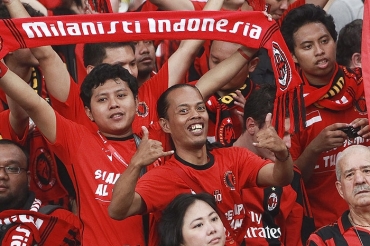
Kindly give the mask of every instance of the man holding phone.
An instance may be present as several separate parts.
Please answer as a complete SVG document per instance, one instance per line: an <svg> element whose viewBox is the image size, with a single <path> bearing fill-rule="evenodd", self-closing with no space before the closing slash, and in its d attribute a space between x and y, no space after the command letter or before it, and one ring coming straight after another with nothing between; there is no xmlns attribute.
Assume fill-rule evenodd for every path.
<svg viewBox="0 0 370 246"><path fill-rule="evenodd" d="M369 136L370 137L364 93L363 81L361 68L350 69L336 64L336 43L337 35L332 17L321 8L310 4L306 4L290 11L282 22L281 31L294 60L298 64L303 82L303 86L306 110L306 128L292 137L291 153L296 165L301 169L302 176L306 183L306 190L311 206L315 222L317 228L333 222L348 208L347 203L337 193L335 185L335 162L338 154L351 145L358 144L370 146Z"/></svg>

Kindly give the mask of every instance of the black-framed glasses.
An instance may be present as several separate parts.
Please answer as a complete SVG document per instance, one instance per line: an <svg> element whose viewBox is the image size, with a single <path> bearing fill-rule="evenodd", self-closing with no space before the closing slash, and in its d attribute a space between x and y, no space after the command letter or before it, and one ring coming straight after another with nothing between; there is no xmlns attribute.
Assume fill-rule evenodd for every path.
<svg viewBox="0 0 370 246"><path fill-rule="evenodd" d="M19 174L22 170L26 170L26 168L16 167L11 166L7 166L5 167L0 167L0 169L3 168L4 168L5 172L8 174Z"/></svg>

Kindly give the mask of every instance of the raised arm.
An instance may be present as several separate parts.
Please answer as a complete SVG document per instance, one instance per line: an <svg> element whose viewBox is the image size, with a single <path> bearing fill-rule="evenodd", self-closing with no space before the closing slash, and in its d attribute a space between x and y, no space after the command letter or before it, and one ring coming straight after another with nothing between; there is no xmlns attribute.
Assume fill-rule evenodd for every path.
<svg viewBox="0 0 370 246"><path fill-rule="evenodd" d="M121 220L133 215L142 214L146 212L146 207L144 202L139 194L135 192L136 184L139 178L141 169L150 164L160 157L171 155L175 152L171 151L164 152L161 143L158 141L149 139L149 134L146 127L142 127L143 133L142 139L135 154L132 158L128 167L121 175L114 186L112 198L111 202L108 208L108 210L110 217L117 220Z"/></svg>
<svg viewBox="0 0 370 246"><path fill-rule="evenodd" d="M51 46L40 46L42 47L32 48L31 50L33 54L39 62L41 68L43 72L44 77L48 92L51 95L61 102L65 102L68 97L70 89L70 76L68 71L65 65L57 53L53 50ZM24 8L22 4L19 0L3 0L12 18L19 18L30 17L28 13Z"/></svg>
<svg viewBox="0 0 370 246"><path fill-rule="evenodd" d="M38 127L44 136L51 142L55 142L56 132L56 119L55 112L47 102L36 93L35 94L34 90L17 75L6 67L5 64L0 61L0 86L7 95L14 100L17 104L21 106L32 119Z"/></svg>
<svg viewBox="0 0 370 246"><path fill-rule="evenodd" d="M213 94L225 85L246 65L251 62L250 57L253 57L257 50L244 47L242 47L232 55L218 64L214 68L210 70L201 77L196 84L203 97L205 101ZM259 60L255 60L255 64L256 66Z"/></svg>
<svg viewBox="0 0 370 246"><path fill-rule="evenodd" d="M29 117L22 107L19 106L14 100L7 96L7 101L10 112L9 117L9 121L13 131L14 131L19 138L23 138L26 128L29 127ZM16 57L15 52L11 53L13 54L8 54L4 59L4 63L22 79L25 81L29 81L29 73L30 69L26 66L22 66Z"/></svg>
<svg viewBox="0 0 370 246"><path fill-rule="evenodd" d="M261 168L258 174L257 180L257 184L261 186L284 186L290 184L292 180L294 175L293 168L293 161L289 151L284 142L277 134L274 128L271 124L271 118L272 114L268 113L265 120L265 124L257 134L256 142L252 144L259 148L264 148L269 150L274 153L276 158L275 163L268 164Z"/></svg>
<svg viewBox="0 0 370 246"><path fill-rule="evenodd" d="M29 4L33 8L39 11L44 15L46 16L48 15L48 11L46 7L38 1L36 0L23 0L20 2Z"/></svg>
<svg viewBox="0 0 370 246"><path fill-rule="evenodd" d="M12 128L14 132L19 138L23 137L26 130L29 125L29 118L27 113L15 102L10 98L7 95L7 101L10 112L9 117L9 121Z"/></svg>
<svg viewBox="0 0 370 246"><path fill-rule="evenodd" d="M182 40L178 49L171 56L168 61L168 72L169 74L168 87L170 87L183 81L184 77L190 66L193 62L199 50L202 46L205 40ZM220 10L224 0L209 0L205 6L203 10L204 11L216 10ZM172 0L169 2L173 2L177 4L177 1Z"/></svg>

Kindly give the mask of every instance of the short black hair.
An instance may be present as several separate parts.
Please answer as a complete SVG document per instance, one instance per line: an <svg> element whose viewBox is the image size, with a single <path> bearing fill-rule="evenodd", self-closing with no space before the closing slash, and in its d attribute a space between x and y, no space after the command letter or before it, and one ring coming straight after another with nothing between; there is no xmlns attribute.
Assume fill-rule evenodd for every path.
<svg viewBox="0 0 370 246"><path fill-rule="evenodd" d="M340 31L338 37L337 46L336 59L339 64L345 66L349 66L351 61L352 55L355 53L361 53L362 34L362 30L363 20L357 19L345 25Z"/></svg>
<svg viewBox="0 0 370 246"><path fill-rule="evenodd" d="M27 149L23 146L12 140L8 139L0 139L0 145L10 145L14 146L18 148L22 151L25 156L26 160L26 168L28 171L29 165L29 153Z"/></svg>
<svg viewBox="0 0 370 246"><path fill-rule="evenodd" d="M183 242L183 237L182 230L184 218L186 212L188 208L198 200L206 202L209 205L218 213L217 205L214 198L211 194L205 193L192 194L188 193L184 193L179 195L175 197L171 203L163 210L162 216L158 226L158 230L160 235L160 246L180 246Z"/></svg>
<svg viewBox="0 0 370 246"><path fill-rule="evenodd" d="M250 117L254 119L257 123L258 128L264 127L265 119L267 114L273 112L275 96L276 94L276 86L269 84L263 84L260 88L256 88L251 94L248 98L246 102L244 107L243 126L243 131L245 131L245 124L246 120Z"/></svg>
<svg viewBox="0 0 370 246"><path fill-rule="evenodd" d="M161 118L168 119L167 111L169 107L168 96L170 93L176 89L185 87L189 87L194 88L202 97L202 95L197 87L193 85L189 84L177 84L170 87L163 92L157 101L157 112L158 118Z"/></svg>
<svg viewBox="0 0 370 246"><path fill-rule="evenodd" d="M310 4L303 4L303 5L293 9L290 11L288 13L282 22L281 29L280 29L283 37L291 53L294 54L294 47L295 45L293 36L298 30L298 29L307 24L312 23L322 23L326 28L335 42L336 42L337 38L337 31L336 33L333 17L325 12L321 7Z"/></svg>
<svg viewBox="0 0 370 246"><path fill-rule="evenodd" d="M112 65L104 63L97 66L87 75L82 83L80 91L80 98L82 99L84 106L90 108L91 104L92 90L103 84L110 79L114 79L118 78L127 83L135 98L137 97L138 91L138 86L136 78L130 74L128 70L117 64Z"/></svg>
<svg viewBox="0 0 370 246"><path fill-rule="evenodd" d="M131 47L134 53L135 53L135 47L134 42L106 42L102 43L87 43L84 45L83 52L83 56L84 66L86 67L90 65L92 66L96 66L102 63L103 61L106 57L106 49L111 48L118 48L127 46Z"/></svg>

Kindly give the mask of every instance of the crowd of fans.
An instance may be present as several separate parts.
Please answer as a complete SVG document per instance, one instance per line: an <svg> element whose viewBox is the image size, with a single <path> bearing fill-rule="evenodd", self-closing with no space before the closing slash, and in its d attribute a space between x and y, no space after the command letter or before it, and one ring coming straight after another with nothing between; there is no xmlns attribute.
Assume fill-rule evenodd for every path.
<svg viewBox="0 0 370 246"><path fill-rule="evenodd" d="M98 20L116 13L123 21L128 12L140 12L149 19L154 11L188 11L191 19L194 11L235 11L263 18L268 29L260 47L210 38L206 40L177 40L167 39L95 42L91 40L65 45L45 45L14 50L5 55L0 62L0 245L149 245L153 246L206 245L366 245L370 238L370 134L361 64L361 46L364 0L129 0L99 0L93 1L71 0L0 0L0 17L9 26L7 19L15 19L69 15L69 20L78 15L92 16Z"/></svg>

